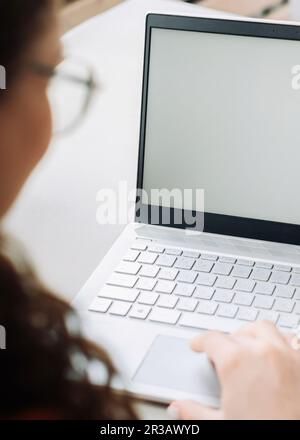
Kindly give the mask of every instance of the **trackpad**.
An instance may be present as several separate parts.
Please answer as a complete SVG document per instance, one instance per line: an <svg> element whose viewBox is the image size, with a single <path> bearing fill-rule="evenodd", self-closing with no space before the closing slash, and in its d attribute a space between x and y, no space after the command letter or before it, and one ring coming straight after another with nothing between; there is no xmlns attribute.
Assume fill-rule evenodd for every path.
<svg viewBox="0 0 300 440"><path fill-rule="evenodd" d="M160 335L154 341L133 379L133 381L141 384L173 389L194 395L205 396L216 399L220 398L220 385L215 370L205 354L197 353L193 352L190 347L190 341L186 339Z"/></svg>

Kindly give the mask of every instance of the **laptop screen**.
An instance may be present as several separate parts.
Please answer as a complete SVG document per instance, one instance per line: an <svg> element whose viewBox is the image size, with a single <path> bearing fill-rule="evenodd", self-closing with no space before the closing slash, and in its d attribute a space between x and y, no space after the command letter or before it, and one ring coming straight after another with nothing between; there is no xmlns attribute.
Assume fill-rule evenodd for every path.
<svg viewBox="0 0 300 440"><path fill-rule="evenodd" d="M147 115L145 124L143 188L148 194L153 189L204 189L204 212L249 219L255 219L296 225L300 225L300 94L299 86L300 41L209 33L183 30L152 28L147 100ZM151 197L151 205L159 204L159 200ZM197 209L192 201L188 209ZM177 207L175 198L173 207Z"/></svg>

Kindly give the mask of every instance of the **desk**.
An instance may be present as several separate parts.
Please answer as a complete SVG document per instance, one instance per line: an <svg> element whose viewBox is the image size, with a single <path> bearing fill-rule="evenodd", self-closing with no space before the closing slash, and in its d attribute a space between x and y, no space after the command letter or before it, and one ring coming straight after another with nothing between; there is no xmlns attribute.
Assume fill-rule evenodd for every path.
<svg viewBox="0 0 300 440"><path fill-rule="evenodd" d="M146 13L150 11L191 15L219 16L219 13L175 0L129 0L116 7L84 23L67 34L64 38L67 52L86 59L95 68L103 86L103 91L95 103L88 117L77 132L67 138L55 140L47 156L30 179L19 200L6 222L6 228L13 234L22 240L30 253L43 279L57 292L68 300L72 299L90 275L125 226L99 226L96 221L96 194L102 188L116 189L120 180L128 181L128 188L135 188L136 182L143 61L144 27Z"/></svg>
<svg viewBox="0 0 300 440"><path fill-rule="evenodd" d="M275 18L276 17L283 20L288 18L290 6L288 5L279 5L279 1L275 0L248 0L244 1L238 0L200 0L202 6L208 7L241 15L252 17L261 17L264 11L272 11L265 14L265 18Z"/></svg>

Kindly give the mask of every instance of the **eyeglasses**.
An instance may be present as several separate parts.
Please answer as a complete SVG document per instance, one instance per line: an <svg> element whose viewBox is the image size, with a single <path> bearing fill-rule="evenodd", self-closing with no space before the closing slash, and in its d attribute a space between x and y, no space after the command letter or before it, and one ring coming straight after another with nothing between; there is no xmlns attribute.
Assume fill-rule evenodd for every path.
<svg viewBox="0 0 300 440"><path fill-rule="evenodd" d="M94 93L99 87L95 80L92 70L82 62L76 59L66 58L57 67L52 67L41 63L35 62L31 63L32 70L37 74L51 79L49 90L49 99L53 115L54 134L64 134L73 130L81 121L87 112L93 97Z"/></svg>

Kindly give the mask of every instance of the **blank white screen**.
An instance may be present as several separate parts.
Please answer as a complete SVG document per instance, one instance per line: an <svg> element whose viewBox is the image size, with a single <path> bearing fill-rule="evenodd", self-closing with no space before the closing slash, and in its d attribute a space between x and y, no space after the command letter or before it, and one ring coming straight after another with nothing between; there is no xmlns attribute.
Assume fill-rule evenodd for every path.
<svg viewBox="0 0 300 440"><path fill-rule="evenodd" d="M300 224L299 184L300 180L300 91L293 90L291 68L300 63L300 42L294 41L200 33L184 31L152 29L145 150L144 190L167 188L193 189L200 188L205 190L205 212L296 224Z"/></svg>

